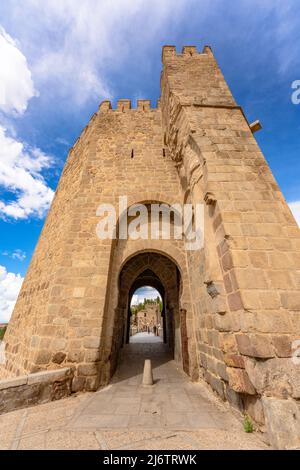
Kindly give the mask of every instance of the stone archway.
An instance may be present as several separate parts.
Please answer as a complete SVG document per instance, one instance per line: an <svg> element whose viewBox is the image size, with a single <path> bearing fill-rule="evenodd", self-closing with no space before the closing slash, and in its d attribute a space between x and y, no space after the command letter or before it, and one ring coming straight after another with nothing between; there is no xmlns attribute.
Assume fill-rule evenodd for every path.
<svg viewBox="0 0 300 470"><path fill-rule="evenodd" d="M167 334L166 314L165 295L165 291L164 287L159 278L151 269L147 268L143 272L139 274L129 291L128 298L128 306L127 310L128 314L127 316L126 333L126 343L129 343L130 335L130 322L132 314L131 307L131 301L133 296L137 289L146 286L151 287L157 291L160 296L162 300L162 305L161 320L163 324L163 339L165 344L171 335Z"/></svg>
<svg viewBox="0 0 300 470"><path fill-rule="evenodd" d="M163 298L163 315L166 334L165 340L176 362L189 374L189 357L188 344L186 332L185 315L183 315L180 306L180 299L182 291L182 281L180 272L175 262L163 254L156 252L147 251L134 255L122 266L119 276L118 303L115 311L110 358L112 376L116 369L120 351L128 339L128 328L130 304L131 297L136 288L146 284L156 288Z"/></svg>

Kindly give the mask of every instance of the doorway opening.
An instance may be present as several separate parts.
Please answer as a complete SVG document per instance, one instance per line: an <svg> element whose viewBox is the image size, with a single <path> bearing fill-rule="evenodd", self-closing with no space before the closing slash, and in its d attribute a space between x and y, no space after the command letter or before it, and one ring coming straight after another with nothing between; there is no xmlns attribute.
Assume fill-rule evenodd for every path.
<svg viewBox="0 0 300 470"><path fill-rule="evenodd" d="M163 315L163 301L158 291L153 287L145 285L145 286L137 288L133 294L131 299L130 306L131 313L130 322L129 343L162 343L164 340L164 323L162 313Z"/></svg>
<svg viewBox="0 0 300 470"><path fill-rule="evenodd" d="M166 357L163 351L189 374L189 355L187 329L187 310L181 307L180 302L183 290L183 280L178 265L174 261L164 254L156 251L142 251L132 256L123 264L118 277L118 298L113 317L108 317L112 322L109 330L110 348L109 360L111 377L115 373L119 360L128 350L140 351L137 356L146 354L149 358L149 351L158 356L161 354L161 360ZM155 289L161 298L158 335L161 344L133 344L134 332L131 326L135 326L132 320L132 307L135 302L138 289L145 287ZM153 336L147 333L148 339ZM159 296L155 292L155 298ZM153 330L149 332L154 334Z"/></svg>

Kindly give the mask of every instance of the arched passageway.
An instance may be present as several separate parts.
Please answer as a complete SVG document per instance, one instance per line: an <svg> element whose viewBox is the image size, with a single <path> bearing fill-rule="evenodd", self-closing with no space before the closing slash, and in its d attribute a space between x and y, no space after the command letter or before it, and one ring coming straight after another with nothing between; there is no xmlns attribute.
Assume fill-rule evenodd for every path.
<svg viewBox="0 0 300 470"><path fill-rule="evenodd" d="M169 340L170 347L172 348L171 340L173 335L171 330L172 328L172 324L170 321L166 322L166 296L165 289L158 275L154 273L152 269L146 268L145 271L141 272L134 281L129 291L128 306L128 314L126 328L126 342L129 343L130 325L130 320L132 315L131 302L132 297L135 291L139 288L144 286L148 286L154 288L159 293L162 300L162 304L163 308L161 314L161 318L163 333L163 339L166 344ZM168 319L169 320L170 315L169 314ZM166 333L168 328L168 334Z"/></svg>
<svg viewBox="0 0 300 470"><path fill-rule="evenodd" d="M188 343L187 339L185 311L180 308L180 298L182 291L182 281L180 272L175 262L163 254L155 252L144 252L133 256L124 264L120 271L118 285L118 301L114 320L111 359L113 364L112 372L115 371L121 351L129 342L130 332L131 302L132 296L138 288L146 285L152 287L158 291L162 299L163 308L161 314L164 334L163 341L171 356L182 366L187 374L189 371L189 364Z"/></svg>
<svg viewBox="0 0 300 470"><path fill-rule="evenodd" d="M127 333L126 337L127 343L142 342L166 342L166 333L163 297L156 288L139 282L138 287L134 289L129 304L129 316L127 324ZM147 270L144 277L146 282L149 280L151 283L151 276L155 275L151 270Z"/></svg>

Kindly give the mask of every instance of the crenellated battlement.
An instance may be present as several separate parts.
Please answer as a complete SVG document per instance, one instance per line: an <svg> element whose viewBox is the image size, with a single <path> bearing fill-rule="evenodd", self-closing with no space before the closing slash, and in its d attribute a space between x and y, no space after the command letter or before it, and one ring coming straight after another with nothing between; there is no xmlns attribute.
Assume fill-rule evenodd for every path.
<svg viewBox="0 0 300 470"><path fill-rule="evenodd" d="M111 101L105 100L100 104L99 108L99 112L104 112L113 111L118 112L139 111L143 111L156 110L161 108L161 101L157 99L156 107L151 107L151 100L139 99L137 101L136 106L132 106L132 101L129 99L119 99L115 108L112 107ZM195 58L201 56L211 56L213 59L214 57L212 50L210 46L204 46L202 53L198 52L197 47L192 45L182 46L182 53L177 53L176 46L172 45L167 45L162 47L162 61L164 64L171 61L175 58Z"/></svg>
<svg viewBox="0 0 300 470"><path fill-rule="evenodd" d="M170 96L176 97L177 103L187 106L237 106L219 67L215 57L210 46L204 46L203 51L199 53L196 46L188 45L183 47L181 53L177 53L175 45L167 45L162 48L162 54L163 70L161 76L161 84L163 108L165 113L165 107ZM170 110L165 114L169 115Z"/></svg>
<svg viewBox="0 0 300 470"><path fill-rule="evenodd" d="M175 58L184 58L201 56L205 55L209 55L213 57L214 57L213 54L212 50L210 46L204 46L203 50L200 54L200 51L199 53L196 46L184 46L182 47L182 51L181 53L177 53L176 46L172 45L167 45L162 47L162 62L164 63L168 61L172 60Z"/></svg>
<svg viewBox="0 0 300 470"><path fill-rule="evenodd" d="M204 46L202 53L198 52L197 47L193 45L187 45L182 47L181 53L177 53L176 46L172 45L167 45L162 47L162 59L164 66L171 62L185 72L188 67L196 65L196 67L200 66L205 72L207 65L205 64L216 63L210 46ZM156 106L151 106L151 101L146 99L137 99L135 104L132 100L124 98L125 99L119 99L113 108L112 104L110 100L105 100L101 102L97 112L92 117L90 121L75 143L72 149L76 148L92 127L94 120L105 113L110 112L117 113L140 112L156 111L161 109L161 99L157 99ZM199 74L189 75L189 82L186 87L187 92L191 89L194 97L196 95L195 91L200 83L200 90L202 95L205 88L209 88L209 84L206 79L206 75L204 72L204 81L202 84L201 77L199 80ZM182 93L181 86L185 79L183 76L179 81L180 85L180 93ZM202 63L197 61L199 57L207 59ZM176 70L176 75L180 77L180 70ZM196 59L195 64L188 59ZM224 101L224 94L222 89L221 91L223 96L222 98ZM215 88L213 98L215 100ZM206 60L211 57L211 61ZM176 62L178 58L180 60Z"/></svg>
<svg viewBox="0 0 300 470"><path fill-rule="evenodd" d="M161 100L158 98L155 109L151 107L151 100L138 99L136 103L136 107L132 107L132 103L130 99L121 99L117 101L117 107L112 109L112 105L110 100L106 100L102 101L97 112L93 114L89 122L85 128L84 128L72 147L71 146L70 153L71 153L78 147L80 143L87 134L89 130L91 130L92 126L96 119L98 115L102 115L102 113L109 112L118 112L123 113L135 111L137 112L154 111L160 109L161 105Z"/></svg>
<svg viewBox="0 0 300 470"><path fill-rule="evenodd" d="M130 99L121 99L117 101L117 108L113 108L111 103L108 99L102 102L99 107L99 112L103 112L112 111L117 112L140 111L144 111L155 110L160 109L160 100L157 100L156 108L151 107L151 101L143 99L138 99L135 107L132 107L132 103Z"/></svg>

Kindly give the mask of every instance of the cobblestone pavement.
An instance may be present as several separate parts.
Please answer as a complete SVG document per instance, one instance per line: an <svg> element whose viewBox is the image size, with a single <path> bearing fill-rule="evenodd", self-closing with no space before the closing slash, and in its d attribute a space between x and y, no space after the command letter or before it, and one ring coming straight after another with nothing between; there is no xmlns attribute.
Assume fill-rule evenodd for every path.
<svg viewBox="0 0 300 470"><path fill-rule="evenodd" d="M164 341L159 337L161 336L155 336L153 333L141 332L139 333L138 333L133 336L131 336L130 340L131 344L140 343L161 343Z"/></svg>
<svg viewBox="0 0 300 470"><path fill-rule="evenodd" d="M166 449L268 449L258 433L246 434L243 429L242 421L222 402L213 394L205 383L193 383L177 368L175 363L170 357L165 345L157 342L141 343L136 342L125 347L119 367L110 385L94 393L80 394L63 400L13 412L0 416L0 449ZM145 358L152 358L155 385L151 387L141 387L143 364Z"/></svg>

